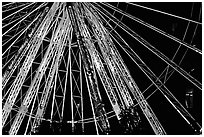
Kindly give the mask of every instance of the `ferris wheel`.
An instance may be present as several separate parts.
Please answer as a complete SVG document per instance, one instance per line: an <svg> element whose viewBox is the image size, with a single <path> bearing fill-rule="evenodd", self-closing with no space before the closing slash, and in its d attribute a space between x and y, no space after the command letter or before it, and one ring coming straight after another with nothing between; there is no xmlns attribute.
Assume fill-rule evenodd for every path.
<svg viewBox="0 0 204 137"><path fill-rule="evenodd" d="M19 134L155 134L159 135L170 134L201 134L202 92L201 75L202 71L201 62L202 54L201 31L202 24L201 19L202 8L201 3L133 3L117 2L113 3L65 2L11 2L2 4L2 133L14 135ZM179 7L185 6L184 11Z"/></svg>

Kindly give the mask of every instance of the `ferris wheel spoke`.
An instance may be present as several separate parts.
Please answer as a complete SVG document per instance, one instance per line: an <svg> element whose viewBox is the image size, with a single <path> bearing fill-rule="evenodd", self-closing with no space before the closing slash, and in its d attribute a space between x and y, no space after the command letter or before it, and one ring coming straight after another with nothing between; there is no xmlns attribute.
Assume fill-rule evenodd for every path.
<svg viewBox="0 0 204 137"><path fill-rule="evenodd" d="M26 94L26 92L22 94L21 92L21 97L20 98L16 100L16 102L20 102L19 101L23 99L23 98ZM4 100L6 96L9 92L6 92L3 96L2 100L3 99ZM27 85L22 85L22 87L26 87L29 88L29 86ZM15 79L8 84L8 85L14 81ZM44 84L46 82L41 83ZM40 89L42 86L41 84ZM34 73L34 72L33 71L33 73ZM21 101L21 102L22 102L23 101ZM15 107L15 104L14 105Z"/></svg>
<svg viewBox="0 0 204 137"><path fill-rule="evenodd" d="M8 3L7 1L7 4L4 4L4 1L2 4L2 8L3 10L13 8L11 7L15 7L26 4L27 3L28 4L30 2L12 2ZM6 6L8 7L5 7Z"/></svg>
<svg viewBox="0 0 204 137"><path fill-rule="evenodd" d="M60 85L59 85L62 91L63 91L62 81L60 79L59 73L57 74L59 81Z"/></svg>
<svg viewBox="0 0 204 137"><path fill-rule="evenodd" d="M71 50L73 57L74 55L74 60L73 58L74 62L72 63L76 63L79 68L79 62L78 64L77 59L74 53L73 54L73 50ZM79 51L80 50L76 51L79 52Z"/></svg>
<svg viewBox="0 0 204 137"><path fill-rule="evenodd" d="M29 122L31 126L32 124L31 118L33 116L30 114L33 114L35 102L37 98L38 94L37 96L38 93L37 92L33 102L29 116L28 120L24 134L25 136L26 134L29 126ZM40 88L39 87L39 89L40 89Z"/></svg>
<svg viewBox="0 0 204 137"><path fill-rule="evenodd" d="M14 57L13 56L17 55L14 53L16 53L18 52L18 49L13 51L14 52L10 53L11 51L11 47L8 51L7 56L3 57L2 60L3 60L4 58L6 63L8 62L8 59L9 55L11 59L12 58ZM15 47L13 46L13 48L17 48ZM12 55L14 54L16 55ZM17 43L17 42L16 41L16 43ZM5 59L5 58L6 58L7 59ZM12 56L12 57L11 57L11 56Z"/></svg>
<svg viewBox="0 0 204 137"><path fill-rule="evenodd" d="M96 116L94 111L93 100L91 95L90 86L88 83L89 83L88 80L86 73L85 67L84 70L87 86L89 95L90 102L91 104L92 112L93 116L95 125L97 135L99 135L99 133L98 129Z"/></svg>
<svg viewBox="0 0 204 137"><path fill-rule="evenodd" d="M9 93L8 91L3 91L5 92L1 95L3 96L2 99L3 101ZM11 80L8 84L9 85L15 81L15 79Z"/></svg>
<svg viewBox="0 0 204 137"><path fill-rule="evenodd" d="M130 89L133 93L137 99L137 100L140 104L141 108L143 112L147 118L147 119L152 127L153 131L154 129L155 134L166 134L164 130L154 113L151 109L150 107L144 99L141 93L135 83L132 79L131 76L126 76L130 73L127 70L127 69L124 64L120 61L118 61L122 59L121 58L115 62L118 62L117 66L119 64L121 70L123 67L123 72L121 72L125 74L124 78L125 77L126 77L125 82L127 82L127 85L128 83ZM130 99L126 93L127 93L127 90L126 92L123 96L128 97L126 98ZM119 56L116 51L114 52L115 56L115 58L117 58L119 57L116 57L116 55ZM111 40L107 37L109 36L105 36L107 40ZM96 13L92 12L92 15L93 13L96 17ZM107 45L110 46L111 48L113 47L111 47L112 41L111 44ZM105 30L106 29L101 26L104 30L105 31ZM108 33L109 32L104 32L104 33ZM91 9L90 7L92 6L90 6L89 9ZM98 17L97 17L95 18L100 18ZM93 17L92 20L94 20ZM120 66L119 63L120 63L121 63ZM101 37L101 34L98 35L100 35ZM104 52L103 49L102 51ZM95 9L94 7L93 9ZM114 73L113 71L112 73ZM119 80L118 78L117 80ZM120 84L122 84L121 82ZM134 86L134 90L133 88ZM102 34L103 35L105 34ZM125 98L124 99L125 101Z"/></svg>
<svg viewBox="0 0 204 137"><path fill-rule="evenodd" d="M10 21L4 25L2 26L2 30L3 29L8 26L14 23L14 22L18 22L17 26L18 25L20 25L22 23L18 21L27 15L23 15L25 16L21 16L14 20ZM16 30L18 30L17 28ZM15 26L14 25L14 27L15 27ZM12 31L13 31L13 30L12 29Z"/></svg>
<svg viewBox="0 0 204 137"><path fill-rule="evenodd" d="M188 31L190 25L190 21L189 20L185 31L184 34L182 41L184 41L186 37L186 35ZM172 59L172 61L173 61L178 53L181 46L181 44L180 44L175 53ZM164 83L166 83L167 79L167 77L169 69L169 64L167 67L166 73L164 79ZM193 2L191 10L190 19L192 17L194 4ZM177 64L179 65L182 63ZM196 26L198 25L197 23ZM185 52L184 55L185 57ZM191 44L191 43L190 42L190 44ZM182 60L181 59L181 61L182 61Z"/></svg>
<svg viewBox="0 0 204 137"><path fill-rule="evenodd" d="M201 24L203 23L189 19L175 15L174 15L170 13L165 12L151 8L147 7L137 4L129 2L127 3L138 7L139 7L153 11L163 14L171 16L177 18L191 22L198 24L202 25Z"/></svg>
<svg viewBox="0 0 204 137"><path fill-rule="evenodd" d="M160 79L164 78L164 82L163 83L165 84L174 72L176 70L171 70L170 72L169 67L168 65L163 71L158 78ZM187 48L186 50L181 59L182 60L180 60L178 65L180 65L182 62L188 50ZM193 36L191 40L191 44L192 43L194 36L198 26L198 24L196 24L196 28L195 28ZM147 87L143 92L144 94L151 86L155 85L153 83ZM185 32L183 40L184 40L187 32L187 30L189 26L189 24L188 24ZM171 60L173 60L178 52L178 51L180 47L179 45L179 47L175 53L173 59ZM148 98L154 93L155 93L156 90L157 92L157 88L154 92L147 97ZM164 75L165 72L165 77Z"/></svg>
<svg viewBox="0 0 204 137"><path fill-rule="evenodd" d="M60 108L59 108L62 102L59 104L56 99L56 98L54 100L54 102L56 107L56 111L53 113L53 117L54 115L55 117L57 112L59 119L62 119L60 113ZM56 95L55 98L56 96L59 97Z"/></svg>
<svg viewBox="0 0 204 137"><path fill-rule="evenodd" d="M147 68L147 70L143 70L143 72L146 74L149 70L149 73L148 74L152 74L153 76L154 77L155 76L155 79L159 80L159 78L156 78L156 75L153 74L153 72L151 72L151 71L144 63L135 52L131 50L131 49L121 36L115 31L115 33L119 36L113 36L113 34L109 34L111 35L114 40L115 38L115 40L123 49L132 59L132 56L130 55L135 55L134 59L133 60L134 62L139 60L141 63L138 63L137 64L138 66L143 67L146 66ZM121 45L121 44L117 42L122 41L120 42L125 44L126 45ZM131 52L129 52L125 49L130 49ZM139 64L140 64L142 65L140 66ZM132 54L129 53L134 53ZM148 75L147 76L150 77Z"/></svg>
<svg viewBox="0 0 204 137"><path fill-rule="evenodd" d="M25 36L26 34L24 32L26 32L21 30L20 31L17 29L15 29L13 30L9 33L14 33L11 35L6 34L5 37L9 37L1 43L3 43L2 47L3 46L4 46L9 42L15 38L18 40L14 41L17 43L22 40L17 37L20 33L20 36L22 36L24 34L24 37L27 37ZM33 24L30 23L30 24L24 26L20 26L20 29L24 29L28 30L28 25L29 27ZM39 17L38 15L37 19ZM23 32L23 34L21 34L22 32ZM23 37L22 39L24 39Z"/></svg>
<svg viewBox="0 0 204 137"><path fill-rule="evenodd" d="M70 84L69 82L70 86L70 93L71 101L70 99L71 103L70 101L71 109L71 118L72 132L74 132L74 112L73 108L74 110L73 105L73 92L72 77L72 63L71 63L73 59L72 58L71 56L72 52L71 47L69 47L69 53L70 51L69 55L70 54L69 58L70 60L69 72L69 76L70 80L69 78Z"/></svg>
<svg viewBox="0 0 204 137"><path fill-rule="evenodd" d="M159 76L157 80L163 80L161 79L165 77L164 74L167 74L164 72L167 72L168 66L162 71L162 72ZM143 92L143 95L147 90L148 92L148 89L152 87L154 84L155 83L151 83ZM163 83L165 84L169 77L167 78L165 78L164 82ZM155 91L159 90L157 89L152 93L155 93ZM170 73L170 72L169 71L169 73ZM149 97L148 96L148 98L149 98Z"/></svg>
<svg viewBox="0 0 204 137"><path fill-rule="evenodd" d="M60 87L60 85L58 85L58 87L57 85L55 90L58 91ZM62 82L65 78L65 75L62 79ZM58 71L59 73L59 68ZM56 94L56 96L57 96L57 95Z"/></svg>
<svg viewBox="0 0 204 137"><path fill-rule="evenodd" d="M29 3L27 3L17 6L12 7L14 8L9 8L5 10L2 10L2 13L10 11L16 9L23 7L27 5L29 5Z"/></svg>
<svg viewBox="0 0 204 137"><path fill-rule="evenodd" d="M14 55L14 58L11 63L11 68L13 68L9 71L4 73L6 74L3 75L3 79L2 82L3 80L2 88L4 88L6 84L14 72L17 67L20 63L21 59L25 56L26 53L29 48L28 46L22 51L24 52L19 51L18 54L20 54L20 58L18 55ZM42 51L41 52L39 55L36 56L38 57L45 49ZM34 62L32 63L37 64L38 64L40 63ZM12 64L12 62L14 62L17 64ZM25 44L21 47L25 46L26 42ZM28 77L25 81L29 78L31 77ZM3 66L4 67L6 64Z"/></svg>
<svg viewBox="0 0 204 137"><path fill-rule="evenodd" d="M3 24L2 29L10 25L15 23L16 21L16 25L20 25L20 24L25 22L26 20L26 18L30 18L30 20L32 20L31 17L35 16L35 18L38 14L39 16L39 9L40 8L37 7L35 8L38 8L37 10L38 10L34 15L31 15L27 16L29 13L22 16L23 15L18 15L20 16L15 18L17 19L12 20L14 19L10 19L10 21L4 25ZM13 30L19 30L17 29L19 28L15 29ZM31 8L30 11L32 11ZM27 26L26 23L25 25ZM15 27L14 25L13 28ZM12 28L11 30L13 31ZM41 7L40 5L39 7ZM34 8L33 10L35 10Z"/></svg>
<svg viewBox="0 0 204 137"><path fill-rule="evenodd" d="M115 15L116 11L114 9L113 13L113 17ZM119 2L118 1L116 7L120 6L119 5ZM107 22L109 23L111 21L110 18ZM107 24L106 23L106 25L107 25Z"/></svg>
<svg viewBox="0 0 204 137"><path fill-rule="evenodd" d="M50 98L51 91L54 84L54 90L53 97L55 97L56 85L54 81L56 81L55 79L57 74L56 74L58 69L57 62L58 64L59 53L57 54L55 54L55 56L52 62L51 66L46 82L43 92L42 91L42 96L40 100L40 104L38 105L38 109L36 113L36 115L34 119L33 126L32 124L31 132L36 132L36 128L38 127L45 112L44 112L47 106L49 98ZM52 122L53 119L52 118L53 114L52 113L51 116L50 122ZM51 110L52 112L53 113L53 109ZM54 102L53 100L55 99L51 100Z"/></svg>
<svg viewBox="0 0 204 137"><path fill-rule="evenodd" d="M33 3L2 3L2 8L5 14L3 22L3 54L2 58L4 75L3 74L2 93L3 104L2 115L2 131L9 134L39 134L46 132L42 129L50 124L51 131L55 134L62 133L76 134L80 133L84 134L89 133L89 128L95 135L112 133L112 129L119 128L114 126L114 122L122 125L123 133L129 132L134 134L143 130L139 129L143 122L149 125L147 130L157 134L166 134L168 121L156 116L149 104L149 97L154 98L158 90L164 100L167 100L167 105L173 108L185 125L191 127L196 133L200 131L201 127L188 110L180 102L169 89L169 85L166 83L176 70L181 78L186 78L188 83L200 89L202 85L198 80L181 68L181 64L188 51L197 52L202 54L202 51L192 44L197 43L198 26L203 24L200 22L202 6L201 8L198 21L196 21L169 13L132 3L117 3L113 4L109 3L86 3L77 2L69 4L62 2L47 3L49 2ZM136 8L135 6L156 12L163 14L170 17L181 19L189 22L181 40L135 17L127 12L127 8ZM173 54L173 58L169 58L135 32L124 20L125 16L136 23L138 22L143 25L158 32L170 40L176 41L179 45ZM149 50L151 55L159 59L162 63L166 64L165 68L158 77L153 71L136 52L129 44L129 38L140 44L144 48ZM134 78L131 71L126 63L124 57L130 58L145 78L149 80L145 89L141 91ZM192 6L191 15L197 13L193 8L200 5ZM126 119L130 115L138 116L131 119ZM188 36L189 44L184 42ZM195 29L193 33L188 35L188 31L192 31ZM43 4L48 6L43 11ZM154 86L154 90L150 91L150 88ZM159 117L163 112L158 112ZM138 117L140 121L135 121ZM67 130L67 126L72 128Z"/></svg>
<svg viewBox="0 0 204 137"><path fill-rule="evenodd" d="M21 93L21 97L17 100L15 101L18 102L20 102L18 101L23 102L23 97L25 97L26 93L25 91L25 93ZM45 82L43 82L42 85L40 85L39 89L42 88L42 87ZM23 85L22 86L29 88L31 86ZM14 105L15 105L15 104L14 103Z"/></svg>
<svg viewBox="0 0 204 137"><path fill-rule="evenodd" d="M126 52L131 58L139 67L144 73L154 84L157 88L157 90L160 90L161 92L169 102L178 112L184 119L189 125L190 125L195 122L195 120L191 115L182 105L174 96L166 87L152 71L143 63L141 65L142 60L140 59L139 63L137 63L138 59L138 57L134 58L136 57L130 54L132 53L127 51ZM196 121L196 125L200 128L200 126ZM131 52L137 56L136 53L134 53L133 51ZM189 121L189 117L191 120L193 121ZM155 90L152 94L157 91ZM144 69L145 68L147 69Z"/></svg>
<svg viewBox="0 0 204 137"><path fill-rule="evenodd" d="M45 6L45 3L42 4L30 12L24 16L23 17L20 21L11 27L5 32L1 35L4 36L6 34L17 25L27 18L28 17L37 10L42 7Z"/></svg>
<svg viewBox="0 0 204 137"><path fill-rule="evenodd" d="M8 63L9 61L8 61L8 58L9 56L12 56L10 59L14 57L14 54L18 51L18 49L13 51L12 52L10 51L11 49L9 49L9 51L8 51L8 55L5 56L2 58L2 60L5 60L6 63ZM3 69L4 67L2 67ZM11 53L10 53L11 52Z"/></svg>
<svg viewBox="0 0 204 137"><path fill-rule="evenodd" d="M46 17L43 24L45 28L44 27L43 33L41 30L41 32L43 35L39 36L39 38L38 39L36 35L35 43L36 42L37 42L36 46L32 46L31 45L32 49L27 56L25 62L24 62L20 72L12 85L9 89L10 92L3 109L3 126L4 124L4 123L8 117L8 115L10 112L15 100L16 100L17 96L25 78L31 66L34 59L35 58L31 58L36 55L42 41L41 39L43 39L47 32L47 29L50 24L50 20L52 20L54 15L53 13L52 16ZM16 134L17 130L18 130L19 126L15 126L16 123L17 124L18 124L17 120L15 124L14 123L14 127L11 132L15 134ZM19 113L18 117L15 119L18 120L19 117L21 119L19 120L23 120L21 118L25 117L23 112L21 113ZM54 8L48 12L55 13L55 9ZM26 111L26 107L22 107L22 111ZM55 8L57 5L54 4Z"/></svg>
<svg viewBox="0 0 204 137"><path fill-rule="evenodd" d="M124 15L123 13L120 19L121 22L122 20L124 16ZM124 12L127 10L128 6L128 4L127 4L125 9ZM116 10L114 10L113 15L113 17L116 12ZM119 25L116 24L113 29L114 29ZM119 3L118 1L116 8L117 6L118 8ZM109 18L108 22L109 24L110 20ZM106 25L107 25L107 24L106 23ZM110 30L110 32L111 32L111 31Z"/></svg>
<svg viewBox="0 0 204 137"><path fill-rule="evenodd" d="M67 45L64 43L63 44L62 46L61 45L57 45L62 47L59 48L58 55L56 65L56 71L54 83L55 83L54 85L54 89L52 101L52 106L51 113L50 118L51 116L51 121L53 121L53 116L54 116L57 111L59 115L60 120L61 119L61 115L59 109L57 105L58 105L56 99L58 88L61 86L59 85L56 89L57 78L59 74L58 72L62 57L61 59L61 56L64 51L64 48L63 47ZM68 16L63 13L63 17L61 18L63 18L60 23L61 25L61 27L57 29L57 32L55 33L60 33L62 32L58 31L64 27L66 31L67 27L68 26L69 26L67 21L65 20L67 17ZM54 104L56 104L57 110L54 114ZM63 34L63 40L62 38L63 42L66 42L65 41L65 39L64 39L67 34ZM63 81L65 77L65 75L62 80ZM56 34L57 37L61 37L59 36ZM63 102L60 103L60 104L61 105ZM61 79L59 78L58 78L59 80ZM66 26L63 25L68 25Z"/></svg>
<svg viewBox="0 0 204 137"><path fill-rule="evenodd" d="M36 131L36 129L39 125L41 121L40 119L43 117L45 109L46 109L47 105L47 101L50 97L50 93L52 89L52 88L54 84L54 89L52 102L51 117L50 122L52 122L54 121L53 116L55 115L54 112L54 102L57 106L55 98L57 92L56 91L58 90L59 86L56 88L56 84L58 69L60 65L61 60L60 56L64 53L64 49L63 47L67 45L63 44L58 49L55 55L51 65L49 73L48 78L46 81L46 84L43 91L42 96L40 101L42 106L38 106L38 110L35 117L31 131L35 133ZM62 116L63 112L60 116L60 111L59 113L58 111L59 117ZM53 28L55 28L54 31L55 33L56 26ZM61 102L60 106L63 105L62 102ZM65 38L66 35L65 34L63 38ZM62 80L63 81L65 77L65 75ZM67 31L68 33L70 32L68 31ZM53 35L54 37L54 32ZM53 41L52 39L51 41ZM63 40L64 42L64 39Z"/></svg>
<svg viewBox="0 0 204 137"><path fill-rule="evenodd" d="M121 16L120 21L122 21L124 17L124 15L122 15L122 18ZM127 11L128 5L127 3L126 8L124 11ZM113 28L114 30L117 26L117 25ZM114 11L115 13L115 10Z"/></svg>
<svg viewBox="0 0 204 137"><path fill-rule="evenodd" d="M78 26L76 27L74 27L74 31L77 37L77 40L81 55L82 55L83 61L85 68L85 72L88 78L86 78L87 81L89 86L88 89L90 95L90 99L93 106L92 107L93 113L94 115L92 116L96 117L95 113L96 114L102 117L100 124L103 124L104 132L106 132L108 128L108 125L105 113L106 114L105 110L101 104L102 102L99 90L96 76L95 71L93 65L94 65L92 61L91 56L89 52L89 48L84 45L87 45L83 42L85 42L85 40L80 38L83 37L83 32L79 31L81 30L81 27L79 27L81 25L82 21L82 20L79 15L80 15L77 5L73 5L75 6L72 8L70 6L69 9L69 15L73 26ZM98 128L96 122L98 121L95 121L95 125L97 128L97 135L98 133ZM76 10L74 11L73 12L73 8ZM98 106L102 106L100 107L98 109ZM77 13L77 16L73 16L76 15Z"/></svg>
<svg viewBox="0 0 204 137"><path fill-rule="evenodd" d="M4 46L11 40L16 37L18 37L12 42L11 46L10 44L9 46L2 54L3 57L5 53L15 44L18 39L19 41L19 39L21 36L22 35L25 33L32 24L34 22L36 21L34 20L37 20L39 16L33 20L24 30L22 30L15 35L14 37L10 38L7 42L2 45L3 46Z"/></svg>
<svg viewBox="0 0 204 137"><path fill-rule="evenodd" d="M72 73L72 77L74 78L71 78L75 81L73 82L75 85L73 89L73 91L77 89L79 92L80 90L79 85L76 83L78 82L80 78L78 76L77 80L73 75L73 71Z"/></svg>
<svg viewBox="0 0 204 137"><path fill-rule="evenodd" d="M19 12L14 15L5 21L3 22L6 22L4 26L3 24L3 28L15 22L18 23L19 23L19 20L24 17L25 17L28 12L30 12L39 6L39 4L38 6L36 2L34 5L26 9L26 11ZM39 8L35 13L27 17L29 23L29 20L33 20L32 16L33 18L33 16L37 16L39 12ZM23 22L23 23L27 20L25 20L21 22ZM44 6L48 4L46 2L46 4Z"/></svg>
<svg viewBox="0 0 204 137"><path fill-rule="evenodd" d="M72 35L71 36L72 30L73 29L69 29L69 30L71 33L67 33L69 34L68 37L69 42L68 45L69 48L68 53L69 51L68 57L68 61L66 65L66 75L64 89L63 101L62 108L61 116L63 120L64 112L64 111L65 99L66 99L65 96L67 92L67 87L68 81L67 83L68 79L69 66L71 66L70 63L71 65L70 60L71 52L70 51L71 47L71 43Z"/></svg>
<svg viewBox="0 0 204 137"><path fill-rule="evenodd" d="M73 103L76 109L76 111L74 115L74 117L76 117L77 113L80 118L81 120L81 112L79 110L79 103L78 105L74 99L73 98Z"/></svg>
<svg viewBox="0 0 204 137"><path fill-rule="evenodd" d="M75 47L71 46L71 41L70 39L69 52L70 53L68 58L69 64L69 74L70 80L69 78L70 84L70 91L71 103L70 101L71 109L71 121L70 121L72 125L72 132L76 131L75 130L75 126L76 120L75 121L76 116L80 116L78 117L82 118L83 112L83 110L79 111L80 104L82 108L83 107L82 92L80 88L78 83L80 78L80 63L78 59L77 60L78 55L80 58L80 55L79 50L75 51L74 50ZM76 102L75 98L81 98L81 100L80 102ZM83 122L82 124L82 132L83 130ZM81 82L80 80L80 86L82 83ZM74 73L72 72L78 72L76 73L72 74ZM73 108L76 108L76 111L74 111L75 109ZM71 49L72 48L74 49Z"/></svg>
<svg viewBox="0 0 204 137"><path fill-rule="evenodd" d="M154 120L156 120L157 119L156 116L154 116L154 114L151 109L150 109L151 110L150 112L153 114L152 116L154 116ZM139 105L139 103L141 103L141 102L138 102L138 104L135 105L133 106ZM163 135L166 132L163 130ZM142 102L145 102L145 100L141 100ZM159 134L157 133L159 130L158 131L155 131L155 133ZM121 37L119 39L123 39ZM159 122L157 126L159 126ZM114 36L113 38L115 40ZM148 107L149 109L150 107ZM160 134L162 134L161 132ZM110 24L109 24L110 25ZM113 30L113 29L112 30ZM116 40L117 41L117 40ZM118 43L118 42L117 42Z"/></svg>
<svg viewBox="0 0 204 137"><path fill-rule="evenodd" d="M142 20L131 15L123 11L118 8L111 5L107 3L101 3L104 5L114 10L115 10L120 13L130 18L130 19L134 19L133 20L142 24L149 28L154 30L159 33L177 42L188 48L193 50L194 51L200 53L198 54L202 54L202 51L199 49L179 39L171 35L166 32L162 31L161 29L157 28L154 26L146 22L142 21Z"/></svg>
<svg viewBox="0 0 204 137"><path fill-rule="evenodd" d="M120 74L121 72L120 73L120 68L116 62L113 55L109 56L108 55L108 51L103 49L108 49L108 48L104 46L108 46L103 42L105 41L100 39L98 40L102 42L100 43L104 43L99 46L101 47L100 48L102 52L104 60L105 58L106 60L106 61L109 67L110 67L111 73L112 73L117 85L118 86L120 90L117 93L122 99L125 103L126 107L129 108L133 103L132 98L130 96L129 92L127 91L127 87L123 84L125 84ZM97 34L100 35L105 35L103 34ZM98 31L100 31L99 29Z"/></svg>
<svg viewBox="0 0 204 137"><path fill-rule="evenodd" d="M20 110L9 132L11 134L17 134L17 133L22 122L25 116L24 113L27 113L27 110L29 107L34 97L35 99L37 95L37 91L39 88L40 83L47 67L48 66L51 59L53 55L54 49L52 46L52 44L50 44L40 65L37 72L36 73L34 79L32 81L31 85L28 90L22 104L20 108Z"/></svg>
<svg viewBox="0 0 204 137"><path fill-rule="evenodd" d="M131 36L139 42L148 49L162 60L165 62L175 70L188 80L193 84L200 89L202 89L202 84L194 78L184 70L171 60L158 50L149 43L135 32L129 28L129 27L124 24L125 23L120 22L119 24L119 28L120 27ZM102 13L103 13L103 14L108 17L114 22L117 23L118 21L119 20L114 17L113 16L112 15L102 8L98 9L98 11ZM109 16L111 16L113 17L111 18ZM107 15L106 15L105 13L106 13L108 14ZM103 12L100 11L105 11Z"/></svg>
<svg viewBox="0 0 204 137"><path fill-rule="evenodd" d="M190 44L192 44L194 38L198 27L198 25L197 23L193 34L193 35L191 39ZM188 51L188 49L186 49L185 52L180 60L178 64L180 66L182 62ZM174 75L172 74L176 71L174 70L170 73L167 72L167 74L169 74L168 78L164 81L166 82L171 76L172 75ZM200 8L199 16L199 20L200 20L202 11L200 10L203 8ZM175 52L175 54L176 54L176 53Z"/></svg>
<svg viewBox="0 0 204 137"><path fill-rule="evenodd" d="M10 124L10 126L12 122L15 118L16 114L15 114L12 116L11 117L7 123L5 123L5 126L3 127L5 127ZM19 111L15 110L13 110L17 112Z"/></svg>
<svg viewBox="0 0 204 137"><path fill-rule="evenodd" d="M10 6L11 4L15 4L17 2L10 2L6 4L2 4L2 8L4 8L6 6Z"/></svg>
<svg viewBox="0 0 204 137"><path fill-rule="evenodd" d="M34 21L38 19L39 16L33 20L24 30L20 31L18 37L13 41L11 45L9 45L9 46L2 54L2 56L12 47L21 36L22 34L23 36L24 32L26 32L30 26L31 26ZM5 43L1 46L3 46L7 43ZM14 35L13 39L15 37ZM10 41L12 38L9 40ZM16 34L16 36L17 36L17 35ZM7 40L7 42L8 42L8 41Z"/></svg>
<svg viewBox="0 0 204 137"><path fill-rule="evenodd" d="M13 13L3 18L2 21L3 21L11 16L12 16L25 9L30 6L34 4L34 2L32 2L32 3L24 7Z"/></svg>
<svg viewBox="0 0 204 137"><path fill-rule="evenodd" d="M122 48L131 58L138 66L144 73L154 84L157 88L157 89L161 91L161 92L169 102L178 112L186 121L188 123L194 122L195 120L191 115L182 105L174 96L166 87L159 79L149 68L139 57L135 52L131 50L131 49L128 45L122 38L123 37L118 36L119 39L116 40L116 42L121 41L121 43L123 43L126 45L120 45L122 44L118 43ZM187 118L189 118L193 121L188 121L190 120ZM197 122L198 127L200 127L200 126ZM113 38L113 39L118 38L116 37L114 38L114 35ZM129 50L129 51L127 50L128 48Z"/></svg>
<svg viewBox="0 0 204 137"><path fill-rule="evenodd" d="M81 103L81 117L82 129L82 133L84 133L84 103L83 99L84 101L83 96L83 91L82 86L83 88L82 77L82 66L83 68L82 64L82 60L81 56L79 56L80 68L80 88L81 90L80 91L81 95L80 93L81 97L81 101L80 99Z"/></svg>
<svg viewBox="0 0 204 137"><path fill-rule="evenodd" d="M58 66L57 64L55 76L54 79L55 77L54 82L54 90L52 98L52 102L51 111L50 117L52 123L53 120L54 112L54 107L56 95L56 89L57 83L56 85L57 81L57 76L58 70Z"/></svg>
<svg viewBox="0 0 204 137"><path fill-rule="evenodd" d="M113 85L116 86L113 84L112 84L111 80L108 76L106 72L102 62L99 54L94 47L93 43L90 42L91 38L89 37L91 37L89 33L89 31L85 30L85 32L87 32L88 37L87 42L90 46L91 48L90 53L92 57L93 59L94 57L94 64L96 69L98 73L102 83L105 89L107 95L114 111L116 113L117 119L120 119L119 115L121 111L120 108L119 104L118 99L116 96L116 92L118 92L117 90L113 88ZM93 32L92 35L95 35ZM112 77L111 77L112 79L114 78Z"/></svg>
<svg viewBox="0 0 204 137"><path fill-rule="evenodd" d="M16 68L20 62L22 58L26 53L29 48L28 44L26 41L21 48L20 48L18 53L15 57L13 61L14 62L17 64L12 64L14 65L10 67L12 68L9 73L7 73L4 77L6 78L5 81L6 82L3 82L3 88L7 82L7 81L10 77L11 76L12 76L13 73ZM10 45L12 46L15 42L15 41ZM30 26L35 20L33 22L28 25ZM37 58L42 52L36 57ZM9 76L8 78L5 77ZM36 19L38 19L39 15L38 17ZM49 28L48 32L50 30ZM23 50L23 51L20 50L24 49ZM45 50L44 48L43 52ZM20 55L21 56L18 55L19 53ZM3 81L4 81L4 79L3 77ZM54 22L53 24L55 24ZM21 32L20 36L21 34L22 34ZM19 37L17 39L20 37L19 35Z"/></svg>

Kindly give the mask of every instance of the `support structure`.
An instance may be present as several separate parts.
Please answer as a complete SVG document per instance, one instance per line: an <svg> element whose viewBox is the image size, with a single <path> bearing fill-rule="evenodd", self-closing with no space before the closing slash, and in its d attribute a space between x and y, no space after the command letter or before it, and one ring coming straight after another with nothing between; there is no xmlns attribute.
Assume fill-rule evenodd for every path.
<svg viewBox="0 0 204 137"><path fill-rule="evenodd" d="M107 133L108 133L110 127L108 122L105 110L102 105L101 102L102 102L99 91L96 79L96 75L93 66L90 54L88 51L87 47L85 46L83 38L80 31L76 17L76 14L70 6L69 9L69 13L70 17L74 30L75 33L77 38L77 41L80 51L83 61L84 67L87 77L87 81L89 86L89 90L91 101L94 107L93 114L94 112L97 116L101 117L100 120L100 124L103 129L104 132ZM79 17L78 19L80 20Z"/></svg>
<svg viewBox="0 0 204 137"><path fill-rule="evenodd" d="M106 50L100 49L105 53L107 53L112 54L112 58L111 58L118 68L119 73L118 71L120 77L126 82L127 86L128 89L129 87L134 97L137 101L139 103L140 107L145 115L147 119L152 127L156 135L157 134L166 134L163 128L152 110L144 98L141 92L131 76L123 62L122 59L117 53L115 49L114 47L113 49L113 43L107 35L104 35L106 31L102 30L105 29L101 27L100 23L97 24L99 25L93 28L99 29L101 29L96 31L100 32L104 32L98 35L102 38L98 40L102 42L104 41L108 41L103 43L105 44L103 45L107 44L106 47L107 48ZM91 16L90 21L96 21L95 17L93 15L98 15L95 13L96 14L90 13L87 15L92 15L92 17ZM130 100L132 100L130 96L126 93L128 93L127 89L126 92L125 92L127 96L125 96L126 97ZM128 105L127 108L128 108L134 104L132 102L129 107ZM107 59L107 58L104 54L104 58ZM92 12L94 12L93 10ZM123 95L124 97L124 93ZM94 22L93 23L94 25Z"/></svg>
<svg viewBox="0 0 204 137"><path fill-rule="evenodd" d="M41 43L45 36L52 20L58 7L58 4L60 3L55 3L50 10L43 21L33 37L28 43L29 46L31 47L28 53L20 72L10 88L9 89L9 96L8 96L5 104L4 105L2 112L2 125L3 127L5 123L11 110L18 95L20 88L22 85L24 80L35 57L35 55L36 55Z"/></svg>
<svg viewBox="0 0 204 137"><path fill-rule="evenodd" d="M25 12L23 16L12 20L8 24L4 24L3 28L9 27L13 23L20 21L9 28L3 34L4 38L14 28L19 24L18 30L22 21L35 13L35 18L30 21L24 30L14 33L16 39L12 43L12 38L3 44L11 43L3 54L4 58L7 62L2 66L5 70L2 80L3 96L2 123L3 129L11 135L22 134L39 134L42 128L44 131L42 124L45 123L49 125L52 131L61 134L67 129L73 134L85 134L87 127L87 123L91 123L95 130L96 134L110 134L112 129L111 123L114 118L123 130L123 134L132 134L139 130L141 122L146 118L149 128L157 135L162 135L167 134L164 128L155 114L143 94L140 86L134 81L137 76L133 77L120 54L117 46L121 47L151 82L156 87L179 114L192 128L196 133L202 128L191 115L176 98L167 87L165 83L168 78L168 70L170 66L199 89L203 88L201 83L174 62L167 57L130 28L107 11L102 6L108 7L121 14L148 27L165 36L201 54L200 50L141 20L107 3L84 3L76 2L70 4L63 2L55 2L53 3L43 3L35 7L36 3L28 3L20 4L19 7L12 7L5 10L5 12L18 9L2 19L7 20L20 12ZM116 27L110 26L113 23L153 53L168 65L164 78L164 82L158 77L152 71L117 32ZM23 42L17 52L10 49L20 39L25 34ZM28 13L24 11L31 6L34 8ZM46 4L46 8L41 10ZM89 109L89 113L85 112ZM12 3L3 6L11 5Z"/></svg>

